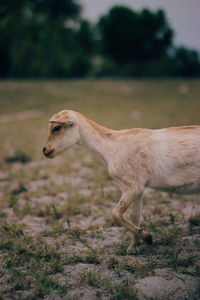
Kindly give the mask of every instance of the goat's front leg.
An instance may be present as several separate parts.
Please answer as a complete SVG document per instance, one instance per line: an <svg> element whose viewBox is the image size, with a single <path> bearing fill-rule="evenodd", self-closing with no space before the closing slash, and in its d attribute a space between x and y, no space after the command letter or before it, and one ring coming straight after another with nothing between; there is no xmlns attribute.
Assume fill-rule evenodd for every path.
<svg viewBox="0 0 200 300"><path fill-rule="evenodd" d="M149 243L151 243L151 236L147 233L142 231L142 230L140 227L140 226L133 224L130 220L126 220L123 216L123 215L128 208L134 200L141 196L141 193L138 193L132 189L123 193L119 202L112 212L113 219L119 224L123 226L136 236L141 236L141 238Z"/></svg>

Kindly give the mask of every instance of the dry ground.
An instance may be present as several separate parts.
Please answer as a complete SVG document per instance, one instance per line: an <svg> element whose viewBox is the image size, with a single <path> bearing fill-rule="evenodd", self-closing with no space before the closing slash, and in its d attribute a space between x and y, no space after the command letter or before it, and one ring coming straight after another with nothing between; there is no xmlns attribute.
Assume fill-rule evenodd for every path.
<svg viewBox="0 0 200 300"><path fill-rule="evenodd" d="M0 102L1 106L0 125L0 188L0 299L148 299L198 299L200 288L199 282L200 272L199 251L200 241L200 196L183 196L146 190L144 199L143 226L152 232L154 242L151 247L143 243L139 245L135 256L126 256L125 252L130 238L124 229L116 225L110 218L110 213L120 196L119 191L113 186L112 181L101 162L84 149L75 147L56 159L49 160L42 157L41 151L47 128L48 118L54 113L62 109L71 109L78 110L103 125L117 129L122 128L141 127L158 128L170 126L200 123L199 111L200 105L200 81L154 81L90 80L86 81L0 81Z"/></svg>

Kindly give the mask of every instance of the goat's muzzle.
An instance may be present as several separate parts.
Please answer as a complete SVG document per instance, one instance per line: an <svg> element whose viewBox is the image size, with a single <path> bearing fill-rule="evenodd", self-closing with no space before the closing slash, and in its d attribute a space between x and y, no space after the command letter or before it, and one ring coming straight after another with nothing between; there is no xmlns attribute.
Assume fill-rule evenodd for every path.
<svg viewBox="0 0 200 300"><path fill-rule="evenodd" d="M54 158L53 157L52 155L55 149L49 150L48 151L47 147L43 147L43 153L46 157L50 158Z"/></svg>

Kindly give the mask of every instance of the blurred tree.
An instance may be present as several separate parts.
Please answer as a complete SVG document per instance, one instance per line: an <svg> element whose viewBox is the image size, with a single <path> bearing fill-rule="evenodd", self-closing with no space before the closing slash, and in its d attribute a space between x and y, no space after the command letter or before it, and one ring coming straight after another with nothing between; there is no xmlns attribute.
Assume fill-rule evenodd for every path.
<svg viewBox="0 0 200 300"><path fill-rule="evenodd" d="M99 22L99 27L102 38L102 49L104 54L115 60L116 63L124 63L128 61L131 61L133 56L135 56L136 49L132 46L135 44L137 36L138 21L137 14L131 10L127 8L123 7L113 7L109 13L101 18Z"/></svg>
<svg viewBox="0 0 200 300"><path fill-rule="evenodd" d="M58 23L62 23L69 19L77 19L79 16L81 8L80 7L75 1L76 0L58 0L60 1L52 0L32 0L34 4L34 10L41 15L46 17L47 22L56 24Z"/></svg>
<svg viewBox="0 0 200 300"><path fill-rule="evenodd" d="M71 41L72 29L68 25L70 21L74 21L75 26L75 21L79 19L80 11L80 6L73 0L34 0L34 12L38 18L42 19L44 35L41 41L45 50L46 54L45 58L46 68L45 73L49 76L57 76L62 75L63 71L62 62L60 61L60 57L63 59L67 59L67 55L68 42ZM67 35L69 35L69 41L67 36Z"/></svg>
<svg viewBox="0 0 200 300"><path fill-rule="evenodd" d="M81 19L81 8L77 0L0 0L0 77L58 77L87 76L93 69L93 73L103 77L107 75L118 76L159 76L163 75L184 76L191 76L200 74L200 64L198 52L181 47L173 51L173 32L166 19L164 11L160 10L153 12L147 9L137 12L125 7L119 6L114 7L104 16L100 18L97 26L93 26L86 20Z"/></svg>
<svg viewBox="0 0 200 300"><path fill-rule="evenodd" d="M93 49L93 40L92 29L88 21L80 21L80 13L81 9L75 0L7 0L9 1L0 0L0 76L52 76L71 76L73 75L82 76L88 73L91 63L91 57ZM76 66L76 71L72 71L72 68Z"/></svg>
<svg viewBox="0 0 200 300"><path fill-rule="evenodd" d="M171 70L170 74L173 75L180 75L185 76L187 77L200 75L200 59L197 51L189 49L188 49L185 47L179 47L175 49L174 54L172 60L171 66Z"/></svg>
<svg viewBox="0 0 200 300"><path fill-rule="evenodd" d="M7 0L9 1L0 0L0 56L0 60L1 70L0 71L2 75L13 74L15 73L15 54L19 46L19 39L23 26L25 4L26 0Z"/></svg>
<svg viewBox="0 0 200 300"><path fill-rule="evenodd" d="M114 60L114 62L122 67L129 65L130 69L131 69L138 74L138 70L141 70L147 62L156 58L158 59L165 55L167 51L172 44L173 31L168 25L164 11L160 10L153 12L147 9L145 9L140 12L135 12L127 7L117 6L111 9L108 14L101 18L98 24L102 39L102 45L103 53L108 57Z"/></svg>
<svg viewBox="0 0 200 300"><path fill-rule="evenodd" d="M78 77L86 75L91 68L92 68L92 64L91 57L93 54L95 49L94 47L93 28L88 21L84 20L81 20L78 28L75 32L74 39L74 48L72 58L70 61L69 70L69 75L72 76L78 76Z"/></svg>

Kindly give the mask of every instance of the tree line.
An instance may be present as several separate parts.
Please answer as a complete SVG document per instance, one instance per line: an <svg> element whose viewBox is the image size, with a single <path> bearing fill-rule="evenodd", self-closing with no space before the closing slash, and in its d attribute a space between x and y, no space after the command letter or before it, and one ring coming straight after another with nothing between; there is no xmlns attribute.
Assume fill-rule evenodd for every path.
<svg viewBox="0 0 200 300"><path fill-rule="evenodd" d="M57 77L112 76L136 77L159 76L200 76L200 59L197 51L183 47L176 47L173 40L174 32L167 20L165 12L161 10L153 11L146 9L137 12L125 6L116 6L112 8L94 24L82 18L80 4L75 0L0 0L0 78L19 77L39 78L46 77L53 78Z"/></svg>

